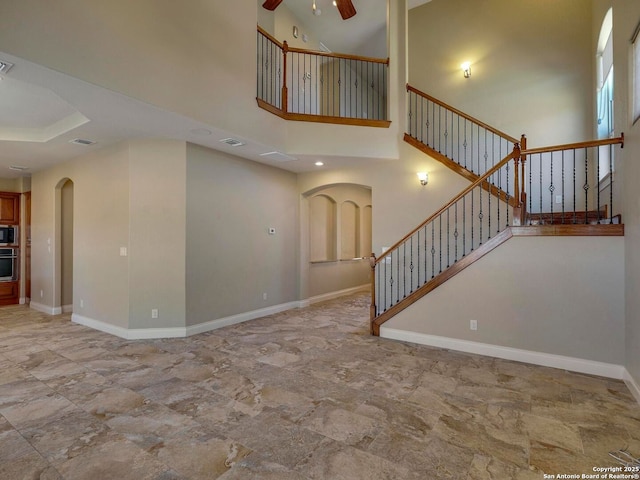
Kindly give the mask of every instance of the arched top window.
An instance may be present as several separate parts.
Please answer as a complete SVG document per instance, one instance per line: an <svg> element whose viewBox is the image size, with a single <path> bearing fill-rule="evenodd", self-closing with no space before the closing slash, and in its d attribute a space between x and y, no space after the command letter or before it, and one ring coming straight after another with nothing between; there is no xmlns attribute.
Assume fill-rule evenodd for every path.
<svg viewBox="0 0 640 480"><path fill-rule="evenodd" d="M613 111L613 38L612 34L613 28L613 10L609 9L603 21L600 32L596 54L597 66L597 90L596 94L597 116L597 136L599 139L612 137L614 132Z"/></svg>

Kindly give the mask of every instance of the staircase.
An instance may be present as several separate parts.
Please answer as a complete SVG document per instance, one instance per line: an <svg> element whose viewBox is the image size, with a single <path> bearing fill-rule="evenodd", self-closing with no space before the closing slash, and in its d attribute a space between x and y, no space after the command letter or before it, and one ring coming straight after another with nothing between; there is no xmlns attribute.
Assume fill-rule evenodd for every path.
<svg viewBox="0 0 640 480"><path fill-rule="evenodd" d="M549 235L624 235L624 229L619 216L613 216L613 182L604 190L599 186L601 154L611 163L617 147L622 148L624 137L541 148L527 149L525 135L518 140L408 85L409 126L405 141L444 164L470 181L470 185L385 252L378 258L371 256L372 277L371 334L378 335L382 324L514 236Z"/></svg>

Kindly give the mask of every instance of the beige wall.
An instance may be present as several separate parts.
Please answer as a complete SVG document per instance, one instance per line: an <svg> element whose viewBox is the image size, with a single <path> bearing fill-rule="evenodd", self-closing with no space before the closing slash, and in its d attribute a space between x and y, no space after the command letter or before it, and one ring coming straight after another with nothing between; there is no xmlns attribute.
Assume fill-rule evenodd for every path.
<svg viewBox="0 0 640 480"><path fill-rule="evenodd" d="M129 328L152 328L185 327L185 318L186 180L186 143L181 141L165 140L132 141L129 150L130 157L129 166L130 189L129 196L129 242L128 246L129 272ZM152 309L158 309L158 319L153 319L151 315Z"/></svg>
<svg viewBox="0 0 640 480"><path fill-rule="evenodd" d="M596 361L620 365L624 364L624 240L618 237L514 237L486 256L384 324L382 328L389 328ZM478 321L478 331L471 331L468 324L472 318Z"/></svg>
<svg viewBox="0 0 640 480"><path fill-rule="evenodd" d="M409 84L517 138L523 133L527 135L531 147L590 140L593 130L591 119L593 99L591 73L593 58L589 48L591 36L591 12L584 0L494 0L481 2L476 0L435 0L409 11ZM463 61L471 61L471 79L464 79L460 66Z"/></svg>
<svg viewBox="0 0 640 480"><path fill-rule="evenodd" d="M129 245L129 177L128 173L129 153L127 144L122 144L60 164L45 171L34 173L32 180L32 301L51 309L60 307L60 261L59 210L61 198L60 188L65 178L74 181L74 293L74 313L96 320L124 328L128 328L129 288L128 276L129 267L127 258L119 256L119 247ZM80 299L84 306L80 308Z"/></svg>
<svg viewBox="0 0 640 480"><path fill-rule="evenodd" d="M188 144L187 155L186 256L186 317L189 326L297 300L298 216L298 194L295 174L197 146ZM277 229L275 235L269 235L269 227Z"/></svg>

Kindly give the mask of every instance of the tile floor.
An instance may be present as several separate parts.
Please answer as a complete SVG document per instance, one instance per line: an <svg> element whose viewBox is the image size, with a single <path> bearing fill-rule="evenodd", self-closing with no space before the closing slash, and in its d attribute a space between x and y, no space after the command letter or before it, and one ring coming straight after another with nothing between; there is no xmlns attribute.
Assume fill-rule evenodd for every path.
<svg viewBox="0 0 640 480"><path fill-rule="evenodd" d="M50 317L21 306L0 308L0 479L135 480L151 479L290 480L315 479L465 479L534 480L561 474L593 473L593 468L618 465L607 453L622 448L640 454L640 408L622 382L370 337L368 333L368 296L356 295L183 339L127 341L70 323L68 315Z"/></svg>

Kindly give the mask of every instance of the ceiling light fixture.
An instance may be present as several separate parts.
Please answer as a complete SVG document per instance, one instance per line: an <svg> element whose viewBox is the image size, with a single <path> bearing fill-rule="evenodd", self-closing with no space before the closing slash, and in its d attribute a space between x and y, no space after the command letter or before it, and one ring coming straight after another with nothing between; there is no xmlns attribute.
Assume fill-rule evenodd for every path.
<svg viewBox="0 0 640 480"><path fill-rule="evenodd" d="M319 166L324 166L324 163L321 161L317 161L315 162L315 166L321 167Z"/></svg>

